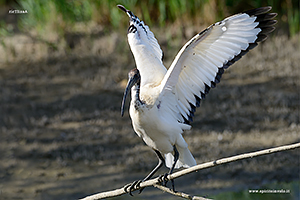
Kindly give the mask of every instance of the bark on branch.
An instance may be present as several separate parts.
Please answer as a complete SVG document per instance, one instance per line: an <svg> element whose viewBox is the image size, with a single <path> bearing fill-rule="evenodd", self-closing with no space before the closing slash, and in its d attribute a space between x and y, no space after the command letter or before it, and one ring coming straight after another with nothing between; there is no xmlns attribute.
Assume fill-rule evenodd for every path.
<svg viewBox="0 0 300 200"><path fill-rule="evenodd" d="M295 149L300 147L300 143L295 143L297 144L286 145L259 151L248 153L243 154L226 158L224 158L209 162L201 164L199 164L193 167L176 172L168 176L169 180L178 178L187 174L198 171L203 169L210 168L215 166L224 164L244 159L251 158L263 155L289 150ZM158 177L157 177L141 183L139 188L134 189L137 190L146 187L153 186L164 191L183 198L194 200L199 199L204 200L208 200L207 198L194 196L189 195L182 192L174 192L168 188L165 187L161 185ZM88 196L80 200L92 200L103 199L105 198L119 196L127 193L124 188L126 188L126 185L122 188L110 191L98 193L90 196Z"/></svg>

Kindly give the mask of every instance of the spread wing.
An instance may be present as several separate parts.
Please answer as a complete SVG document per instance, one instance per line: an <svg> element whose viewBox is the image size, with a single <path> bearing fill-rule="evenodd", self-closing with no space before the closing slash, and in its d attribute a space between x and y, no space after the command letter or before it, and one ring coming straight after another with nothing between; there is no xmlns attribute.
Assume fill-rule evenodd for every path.
<svg viewBox="0 0 300 200"><path fill-rule="evenodd" d="M127 10L123 5L118 5L119 8L125 12L129 16L130 20L130 25L128 29L128 41L132 52L135 58L137 68L139 69L142 78L141 83L142 86L148 83L155 85L160 84L167 71L162 62L163 53L154 35L150 30L149 27L129 10Z"/></svg>
<svg viewBox="0 0 300 200"><path fill-rule="evenodd" d="M211 88L215 87L217 83L219 83L224 70L238 60L251 49L258 45L256 44L266 39L268 33L272 32L277 21L272 19L278 14L266 12L271 11L271 7L262 7L234 15L214 24L195 36L188 42L184 45L177 55L163 79L161 85L162 90L160 94L162 99L166 92L174 92L178 101L177 109L181 115L178 117L178 121L185 123L191 122L196 108L200 105L200 101L204 98Z"/></svg>

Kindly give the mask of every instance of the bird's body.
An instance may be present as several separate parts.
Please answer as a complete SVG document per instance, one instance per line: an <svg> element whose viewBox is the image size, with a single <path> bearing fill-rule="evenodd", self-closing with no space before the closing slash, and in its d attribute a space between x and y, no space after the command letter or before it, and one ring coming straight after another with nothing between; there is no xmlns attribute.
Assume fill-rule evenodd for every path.
<svg viewBox="0 0 300 200"><path fill-rule="evenodd" d="M138 136L142 138L148 146L161 152L161 153L166 155L166 165L171 169L173 162L173 157L171 153L173 152L173 147L175 144L180 154L179 161L177 167L183 166L187 167L195 165L196 163L189 150L187 144L184 140L182 136L182 131L190 129L190 126L186 124L178 122L176 118L173 114L169 109L176 105L176 100L174 93L167 94L170 96L164 98L164 101L167 101L169 105L168 107L164 105L164 102L158 100L159 94L159 88L154 87L156 88L152 88L152 95L142 95L142 88L140 91L140 98L143 103L137 103L135 98L132 99L130 105L130 111L129 111L132 121L133 127ZM132 96L134 97L135 95L136 88L132 87Z"/></svg>
<svg viewBox="0 0 300 200"><path fill-rule="evenodd" d="M129 81L124 96L122 104L122 116L124 111L124 103L130 87L132 95L129 111L134 130L145 142L149 146L155 151L158 156L160 161L158 165L144 180L152 176L163 161L170 170L170 174L174 168L185 167L190 167L196 164L196 162L188 148L187 144L183 138L182 133L191 128L190 123L194 115L195 110L208 92L219 83L224 70L238 60L261 41L267 39L267 34L273 31L276 21L272 19L277 15L273 13L267 13L272 7L260 8L244 12L227 18L210 26L206 29L195 36L182 47L168 70L164 66L162 60L162 51L156 39L150 29L130 11L119 5L118 7L124 11L130 18L130 25L128 29L128 41L136 62L137 69L132 70L129 74Z"/></svg>

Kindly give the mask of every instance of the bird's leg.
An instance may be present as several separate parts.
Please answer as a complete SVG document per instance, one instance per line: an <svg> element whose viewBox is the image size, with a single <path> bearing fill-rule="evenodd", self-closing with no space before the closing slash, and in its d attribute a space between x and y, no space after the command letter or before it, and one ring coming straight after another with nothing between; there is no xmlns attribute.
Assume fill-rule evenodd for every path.
<svg viewBox="0 0 300 200"><path fill-rule="evenodd" d="M149 180L158 170L158 169L162 167L162 166L165 162L164 158L159 151L155 150L154 150L159 160L159 161L156 167L143 179L144 180L139 183L140 184L142 182ZM145 189L143 188L141 188L139 192L140 193Z"/></svg>
<svg viewBox="0 0 300 200"><path fill-rule="evenodd" d="M154 150L159 160L159 161L156 167L142 180L135 181L131 184L128 185L124 188L125 192L129 191L129 193L132 197L133 196L132 193L133 189L138 188L139 188L140 183L148 180L158 171L158 169L162 167L162 166L165 162L164 158L159 151L155 150ZM141 188L139 192L140 193L145 189L143 188Z"/></svg>
<svg viewBox="0 0 300 200"><path fill-rule="evenodd" d="M157 172L160 167L161 169L161 167L165 162L164 158L159 151L155 150L154 150L159 160L159 161L156 167L143 179L143 181L147 181L148 180Z"/></svg>
<svg viewBox="0 0 300 200"><path fill-rule="evenodd" d="M179 158L179 153L175 145L173 146L174 154L174 162L169 172L170 173L166 173L163 178L164 185L166 186L166 185L168 181L168 180L167 176L173 173L173 171ZM174 181L172 178L171 182L172 184L172 188L175 193L175 190Z"/></svg>

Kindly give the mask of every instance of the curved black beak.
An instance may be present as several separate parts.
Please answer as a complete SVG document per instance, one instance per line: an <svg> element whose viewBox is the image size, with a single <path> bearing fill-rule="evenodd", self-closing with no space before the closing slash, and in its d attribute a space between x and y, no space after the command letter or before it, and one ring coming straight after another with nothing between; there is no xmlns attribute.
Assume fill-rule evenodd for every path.
<svg viewBox="0 0 300 200"><path fill-rule="evenodd" d="M129 92L133 85L134 85L139 81L140 77L138 76L130 76L130 72L129 75L129 79L125 90L124 92L121 108L121 115L122 117L124 113L125 101L126 103L126 98Z"/></svg>

